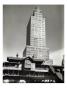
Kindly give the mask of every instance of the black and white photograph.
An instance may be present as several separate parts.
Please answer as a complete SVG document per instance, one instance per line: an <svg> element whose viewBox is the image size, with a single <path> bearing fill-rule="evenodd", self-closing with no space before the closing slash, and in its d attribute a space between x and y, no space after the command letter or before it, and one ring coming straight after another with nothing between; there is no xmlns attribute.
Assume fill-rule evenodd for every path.
<svg viewBox="0 0 67 90"><path fill-rule="evenodd" d="M36 4L38 5L33 4L29 5L10 5L4 4L3 7L3 78L3 83L64 83L64 72L64 60L65 56L64 51L64 5L48 5L42 4L44 5Z"/></svg>

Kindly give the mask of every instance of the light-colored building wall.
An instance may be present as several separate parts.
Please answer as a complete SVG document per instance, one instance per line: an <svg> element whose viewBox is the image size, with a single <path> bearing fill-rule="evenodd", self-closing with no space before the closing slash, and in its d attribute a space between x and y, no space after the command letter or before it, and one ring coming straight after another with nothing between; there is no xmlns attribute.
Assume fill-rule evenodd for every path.
<svg viewBox="0 0 67 90"><path fill-rule="evenodd" d="M49 54L49 58L52 59L53 59L53 65L60 65L61 67L63 58L64 53L64 49L60 49L62 50L58 50L53 52Z"/></svg>

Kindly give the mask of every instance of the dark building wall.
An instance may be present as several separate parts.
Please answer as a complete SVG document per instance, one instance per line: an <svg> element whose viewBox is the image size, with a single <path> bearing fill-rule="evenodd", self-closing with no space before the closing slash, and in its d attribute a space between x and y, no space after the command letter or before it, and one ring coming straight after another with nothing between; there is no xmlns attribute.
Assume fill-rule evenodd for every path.
<svg viewBox="0 0 67 90"><path fill-rule="evenodd" d="M26 57L26 47L23 52L23 57Z"/></svg>
<svg viewBox="0 0 67 90"><path fill-rule="evenodd" d="M28 23L27 28L26 40L26 45L30 45L30 36L31 24L31 16L30 19Z"/></svg>

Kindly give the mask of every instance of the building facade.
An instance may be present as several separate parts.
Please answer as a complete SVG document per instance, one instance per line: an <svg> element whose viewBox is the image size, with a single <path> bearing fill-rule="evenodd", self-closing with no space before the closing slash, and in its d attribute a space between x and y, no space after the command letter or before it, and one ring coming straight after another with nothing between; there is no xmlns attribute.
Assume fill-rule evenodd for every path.
<svg viewBox="0 0 67 90"><path fill-rule="evenodd" d="M33 12L33 14L30 18L27 28L27 37L26 41L27 39L26 43L26 47L23 53L23 56L26 57L30 56L31 57L35 59L40 59L44 61L49 60L49 50L46 46L46 35L45 22L45 18L43 16L42 11L38 8L36 8Z"/></svg>
<svg viewBox="0 0 67 90"><path fill-rule="evenodd" d="M3 63L3 82L6 83L63 83L64 81L64 66L56 66L46 65L42 64L42 61L33 61L35 60L29 57L24 58L14 57L7 57L7 61Z"/></svg>

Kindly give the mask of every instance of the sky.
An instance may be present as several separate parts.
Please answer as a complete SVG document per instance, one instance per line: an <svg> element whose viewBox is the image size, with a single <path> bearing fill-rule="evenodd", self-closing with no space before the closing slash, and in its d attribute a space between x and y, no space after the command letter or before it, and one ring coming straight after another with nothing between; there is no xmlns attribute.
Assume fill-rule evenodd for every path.
<svg viewBox="0 0 67 90"><path fill-rule="evenodd" d="M3 56L5 60L7 56L16 56L17 52L18 53L20 58L21 57L23 56L23 51L26 45L26 35L27 25L31 15L32 15L33 11L36 6L40 6L39 7L42 11L43 15L46 19L46 32L47 36L46 34L47 47L49 48L50 52L50 54L63 49L64 47L64 6L62 5L4 5L3 8Z"/></svg>

